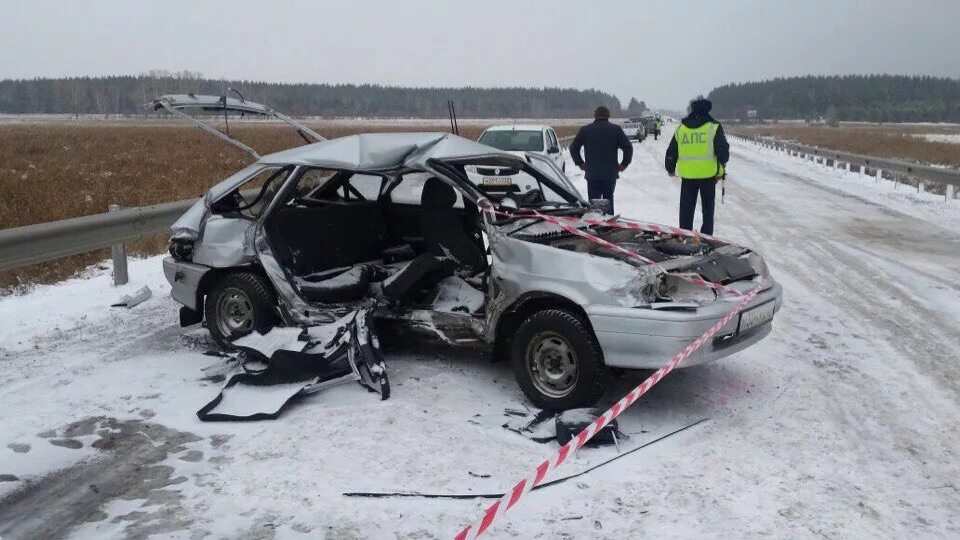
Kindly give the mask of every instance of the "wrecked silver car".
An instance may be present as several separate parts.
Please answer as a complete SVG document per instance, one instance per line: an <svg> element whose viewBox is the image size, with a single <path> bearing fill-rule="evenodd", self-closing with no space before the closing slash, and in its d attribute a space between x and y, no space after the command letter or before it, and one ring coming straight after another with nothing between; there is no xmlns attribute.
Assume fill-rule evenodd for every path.
<svg viewBox="0 0 960 540"><path fill-rule="evenodd" d="M479 345L510 361L520 387L531 401L543 409L566 409L591 405L600 398L612 373L625 369L655 369L724 316L738 298L730 292L749 290L767 283L751 304L682 365L689 366L730 355L766 337L781 303L782 288L770 279L762 257L751 250L719 241L585 222L614 219L584 199L556 165L539 155L515 156L448 133L385 133L353 135L267 155L215 186L173 225L170 252L163 265L184 326L204 322L216 343L231 349L237 337L281 325L305 328L332 322L358 309L371 313L377 327L399 324L407 341L431 334L451 345ZM483 184L470 172L487 168L511 169L512 183ZM576 235L545 216L562 217L588 235ZM719 290L697 286L684 276L695 276L725 286ZM168 96L159 107L178 108L177 96ZM624 255L623 250L641 254L645 262Z"/></svg>

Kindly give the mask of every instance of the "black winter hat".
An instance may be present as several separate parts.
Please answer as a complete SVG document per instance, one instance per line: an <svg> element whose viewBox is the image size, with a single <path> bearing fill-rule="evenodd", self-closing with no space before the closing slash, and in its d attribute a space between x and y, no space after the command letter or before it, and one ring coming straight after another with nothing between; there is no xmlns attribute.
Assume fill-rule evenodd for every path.
<svg viewBox="0 0 960 540"><path fill-rule="evenodd" d="M712 108L712 102L704 97L703 96L699 96L690 101L689 105L689 109L691 113L695 113L706 114L710 112Z"/></svg>

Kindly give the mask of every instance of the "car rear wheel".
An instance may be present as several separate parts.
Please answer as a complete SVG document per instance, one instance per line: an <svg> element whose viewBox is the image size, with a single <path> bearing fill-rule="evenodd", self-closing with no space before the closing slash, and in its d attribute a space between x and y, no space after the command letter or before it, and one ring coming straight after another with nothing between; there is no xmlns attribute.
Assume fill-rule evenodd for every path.
<svg viewBox="0 0 960 540"><path fill-rule="evenodd" d="M208 292L204 306L206 323L211 336L218 345L227 350L232 350L231 340L247 334L255 330L262 331L268 330L276 321L276 298L271 287L263 277L258 274L250 272L235 272L223 276Z"/></svg>
<svg viewBox="0 0 960 540"><path fill-rule="evenodd" d="M511 359L513 370L519 386L530 401L546 410L563 410L594 405L603 394L609 377L602 359L602 352L587 324L574 314L560 309L548 309L534 313L521 324L512 342Z"/></svg>

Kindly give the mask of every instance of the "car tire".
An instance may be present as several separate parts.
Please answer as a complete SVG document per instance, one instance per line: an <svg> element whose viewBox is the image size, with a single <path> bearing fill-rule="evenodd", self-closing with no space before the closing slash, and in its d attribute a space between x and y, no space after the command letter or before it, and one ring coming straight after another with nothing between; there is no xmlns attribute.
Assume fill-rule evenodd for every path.
<svg viewBox="0 0 960 540"><path fill-rule="evenodd" d="M233 350L232 340L252 332L269 330L277 321L276 296L271 286L263 276L252 272L232 272L224 276L214 284L207 294L204 305L204 312L207 328L214 341L224 350Z"/></svg>
<svg viewBox="0 0 960 540"><path fill-rule="evenodd" d="M537 406L545 410L558 411L595 405L604 392L610 375L603 361L602 352L590 328L580 317L561 309L547 309L533 313L518 328L511 344L511 363L518 385L529 400Z"/></svg>

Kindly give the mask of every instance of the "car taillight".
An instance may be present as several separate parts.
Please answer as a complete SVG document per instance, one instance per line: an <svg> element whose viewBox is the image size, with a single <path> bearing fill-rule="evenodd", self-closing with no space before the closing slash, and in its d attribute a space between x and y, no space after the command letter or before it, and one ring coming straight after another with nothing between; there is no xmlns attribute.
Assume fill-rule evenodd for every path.
<svg viewBox="0 0 960 540"><path fill-rule="evenodd" d="M193 240L177 239L175 238L171 240L169 247L169 252L174 259L179 262L188 262L192 261L194 244Z"/></svg>

